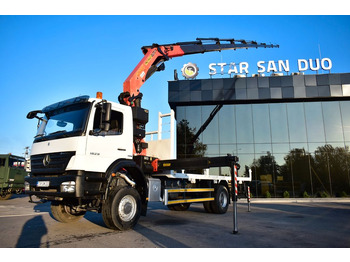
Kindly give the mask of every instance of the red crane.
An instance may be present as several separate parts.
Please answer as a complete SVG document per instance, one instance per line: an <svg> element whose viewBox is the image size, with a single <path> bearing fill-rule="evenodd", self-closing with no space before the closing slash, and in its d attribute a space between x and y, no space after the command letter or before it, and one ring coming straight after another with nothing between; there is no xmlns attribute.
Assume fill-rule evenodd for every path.
<svg viewBox="0 0 350 262"><path fill-rule="evenodd" d="M119 95L118 99L121 104L128 105L133 108L134 124L134 154L146 155L147 144L144 140L145 134L145 126L148 121L148 111L141 108L142 93L140 91L141 87L149 77L150 77L157 71L163 71L165 68L164 62L170 60L171 58L194 54L226 50L230 50L254 48L272 48L279 47L278 45L259 43L252 41L230 39L208 38L197 38L196 41L185 42L181 42L170 44L154 44L150 46L144 46L141 48L144 56L128 77L123 84L123 92Z"/></svg>
<svg viewBox="0 0 350 262"><path fill-rule="evenodd" d="M252 41L230 39L208 38L197 38L196 41L185 42L181 42L170 44L164 44L162 45L154 44L150 46L144 46L141 48L144 56L128 77L123 84L123 91L119 97L119 102L122 104L126 104L132 106L140 107L141 105L142 94L140 92L141 87L149 77L153 75L154 72L165 70L164 62L174 57L178 57L186 55L226 50L230 50L254 48L272 48L279 47L278 45L259 43Z"/></svg>

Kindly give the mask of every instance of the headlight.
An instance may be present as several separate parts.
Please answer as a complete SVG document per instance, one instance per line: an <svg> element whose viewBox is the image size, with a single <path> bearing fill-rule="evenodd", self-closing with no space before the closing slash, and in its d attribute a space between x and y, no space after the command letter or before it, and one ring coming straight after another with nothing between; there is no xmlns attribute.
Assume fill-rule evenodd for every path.
<svg viewBox="0 0 350 262"><path fill-rule="evenodd" d="M30 158L29 158L25 160L25 168L26 172L30 173L31 171L31 163Z"/></svg>
<svg viewBox="0 0 350 262"><path fill-rule="evenodd" d="M62 183L60 189L61 187L61 192L64 192L71 193L75 192L75 181L66 181L68 182L64 182Z"/></svg>

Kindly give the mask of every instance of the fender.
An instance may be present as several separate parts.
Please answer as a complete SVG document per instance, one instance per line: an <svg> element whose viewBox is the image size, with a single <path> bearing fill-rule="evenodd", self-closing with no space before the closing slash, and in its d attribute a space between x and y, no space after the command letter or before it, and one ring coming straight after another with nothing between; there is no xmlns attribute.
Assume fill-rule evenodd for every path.
<svg viewBox="0 0 350 262"><path fill-rule="evenodd" d="M137 165L135 161L127 159L118 159L110 165L106 172L107 186L106 185L105 200L109 192L110 185L113 179L113 175L122 170L126 170L127 172L126 176L131 180L136 183L135 187L139 193L142 201L142 206L141 215L146 215L147 209L148 184L144 174L141 168Z"/></svg>

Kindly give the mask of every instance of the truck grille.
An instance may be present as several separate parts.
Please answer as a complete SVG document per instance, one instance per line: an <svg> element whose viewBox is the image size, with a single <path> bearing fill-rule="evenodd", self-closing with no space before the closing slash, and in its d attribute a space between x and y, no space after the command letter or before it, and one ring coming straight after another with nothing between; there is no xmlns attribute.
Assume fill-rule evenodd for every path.
<svg viewBox="0 0 350 262"><path fill-rule="evenodd" d="M75 156L75 152L61 152L59 153L55 153L36 155L32 155L31 158L31 175L43 174L50 175L62 174L65 170L67 166L69 161L74 154Z"/></svg>

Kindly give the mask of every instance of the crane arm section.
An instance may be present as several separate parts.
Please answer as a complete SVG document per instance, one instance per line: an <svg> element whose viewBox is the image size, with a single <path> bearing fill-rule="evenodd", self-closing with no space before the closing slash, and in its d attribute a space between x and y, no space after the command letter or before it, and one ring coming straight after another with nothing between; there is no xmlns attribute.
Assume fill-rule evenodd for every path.
<svg viewBox="0 0 350 262"><path fill-rule="evenodd" d="M278 48L278 45L259 43L252 41L230 39L208 38L197 38L196 41L186 42L181 42L170 44L166 44L162 45L154 44L150 46L145 46L141 48L144 56L128 77L123 84L123 91L119 97L119 103L126 104L132 106L140 107L140 103L142 96L140 92L141 87L149 77L153 75L154 72L164 70L164 62L174 57L217 51L256 48Z"/></svg>

